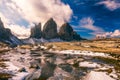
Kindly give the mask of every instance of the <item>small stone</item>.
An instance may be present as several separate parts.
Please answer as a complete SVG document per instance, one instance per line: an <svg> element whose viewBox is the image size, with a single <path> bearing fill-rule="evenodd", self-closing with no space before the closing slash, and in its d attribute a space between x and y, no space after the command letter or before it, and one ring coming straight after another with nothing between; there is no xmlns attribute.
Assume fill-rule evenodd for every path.
<svg viewBox="0 0 120 80"><path fill-rule="evenodd" d="M25 68L24 67L18 70L20 72L27 72Z"/></svg>
<svg viewBox="0 0 120 80"><path fill-rule="evenodd" d="M72 69L71 65L67 64L60 64L59 67L63 69L62 70L66 71L67 72L72 72L73 68Z"/></svg>

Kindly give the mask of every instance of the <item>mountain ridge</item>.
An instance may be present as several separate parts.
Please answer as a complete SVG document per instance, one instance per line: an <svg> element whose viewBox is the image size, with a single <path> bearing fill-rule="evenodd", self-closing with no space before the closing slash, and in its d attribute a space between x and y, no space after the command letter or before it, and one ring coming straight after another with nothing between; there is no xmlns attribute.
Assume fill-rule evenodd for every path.
<svg viewBox="0 0 120 80"><path fill-rule="evenodd" d="M11 45L12 46L20 45L23 44L21 40L16 37L16 36L12 34L10 29L4 27L4 25L0 17L0 41Z"/></svg>
<svg viewBox="0 0 120 80"><path fill-rule="evenodd" d="M53 18L50 18L45 24L43 27L43 28L42 32L41 30L39 31L43 33L42 34L40 38L33 37L31 38L35 38L38 39L43 38L47 40L58 38L64 41L76 41L83 40L83 38L81 38L79 34L76 34L78 33L74 31L72 27L69 23L64 23L60 28L58 32L57 29L57 25L55 21L54 22ZM31 33L31 35L36 35L33 33ZM36 28L37 28L35 24L34 28ZM31 32L33 29L33 28L31 28ZM35 34L38 35L40 34Z"/></svg>
<svg viewBox="0 0 120 80"><path fill-rule="evenodd" d="M41 30L41 23L38 24L34 24L36 25L32 28L31 29L31 33L29 37L25 39L21 39L23 40L17 38L16 36L12 34L10 29L6 28L4 28L4 25L1 19L0 20L0 41L11 45L20 45L26 43L24 44L29 43L33 43L40 42L38 43L43 42L53 42L68 41L78 41L83 40L85 39L81 38L79 34L76 34L78 33L74 31L72 27L69 23L64 23L60 28L58 32L57 29L57 25L55 21L54 22L53 18L50 18L45 24L43 27L43 30Z"/></svg>

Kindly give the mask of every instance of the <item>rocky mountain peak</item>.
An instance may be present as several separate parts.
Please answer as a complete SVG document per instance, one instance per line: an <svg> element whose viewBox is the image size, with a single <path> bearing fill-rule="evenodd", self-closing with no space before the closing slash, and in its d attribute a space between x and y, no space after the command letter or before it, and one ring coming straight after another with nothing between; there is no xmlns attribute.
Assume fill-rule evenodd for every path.
<svg viewBox="0 0 120 80"><path fill-rule="evenodd" d="M62 40L70 41L75 40L80 40L81 39L79 35L73 30L72 25L71 27L69 23L64 23L61 27L59 31L59 35Z"/></svg>
<svg viewBox="0 0 120 80"><path fill-rule="evenodd" d="M41 24L40 22L37 26L35 23L35 27L31 28L31 33L30 37L33 38L37 38L37 39L41 38L42 34L41 28Z"/></svg>
<svg viewBox="0 0 120 80"><path fill-rule="evenodd" d="M2 21L0 16L0 18L0 24Z"/></svg>
<svg viewBox="0 0 120 80"><path fill-rule="evenodd" d="M49 22L50 21L54 21L53 18L51 18L47 21Z"/></svg>
<svg viewBox="0 0 120 80"><path fill-rule="evenodd" d="M69 23L65 23L61 26L60 31L60 33L64 33L65 32L69 33L73 32L73 28L71 27Z"/></svg>
<svg viewBox="0 0 120 80"><path fill-rule="evenodd" d="M31 36L29 37L38 39L42 38L46 40L48 40L58 38L58 39L67 41L80 40L82 39L79 34L76 34L78 33L74 31L72 27L69 23L65 23L60 27L59 32L58 34L57 29L57 25L53 18L50 18L45 24L43 27L43 31L41 31L41 23L40 23L31 29Z"/></svg>
<svg viewBox="0 0 120 80"><path fill-rule="evenodd" d="M1 19L0 20L0 41L11 44L11 45L15 45L22 44L21 40L20 40L15 36L12 34L10 29L6 28L4 28L4 25Z"/></svg>
<svg viewBox="0 0 120 80"><path fill-rule="evenodd" d="M43 38L48 39L50 39L57 38L58 34L57 33L57 26L56 22L52 19L54 18L50 18L45 24L43 27Z"/></svg>
<svg viewBox="0 0 120 80"><path fill-rule="evenodd" d="M0 29L3 30L4 26L3 22L2 21L0 17Z"/></svg>

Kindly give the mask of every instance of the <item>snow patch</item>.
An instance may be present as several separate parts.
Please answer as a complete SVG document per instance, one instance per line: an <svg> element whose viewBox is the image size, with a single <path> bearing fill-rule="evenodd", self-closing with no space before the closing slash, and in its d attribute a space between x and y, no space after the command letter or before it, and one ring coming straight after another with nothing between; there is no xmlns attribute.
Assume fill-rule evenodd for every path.
<svg viewBox="0 0 120 80"><path fill-rule="evenodd" d="M39 43L44 42L42 43L47 42L60 42L64 41L58 38L52 39L47 40L43 38L38 39L34 38L29 38L25 40L23 40L24 43L31 44Z"/></svg>
<svg viewBox="0 0 120 80"><path fill-rule="evenodd" d="M92 71L91 72L87 74L87 77L86 75L84 80L116 80L112 78L104 72L100 72Z"/></svg>
<svg viewBox="0 0 120 80"><path fill-rule="evenodd" d="M90 51L86 51L74 50L65 50L61 51L52 51L54 52L62 54L66 54L77 55L90 56L91 56L98 57L96 56L103 57L109 57L109 55L104 53L94 52Z"/></svg>
<svg viewBox="0 0 120 80"><path fill-rule="evenodd" d="M24 72L20 72L22 73L19 73L12 77L12 80L24 80L25 76L26 76L30 73Z"/></svg>
<svg viewBox="0 0 120 80"><path fill-rule="evenodd" d="M91 62L83 61L85 62L80 62L79 65L81 67L87 67L94 68L101 67L99 64Z"/></svg>
<svg viewBox="0 0 120 80"><path fill-rule="evenodd" d="M8 62L3 62L7 65L7 69L13 71L18 71L20 69L14 65L12 64L14 63Z"/></svg>

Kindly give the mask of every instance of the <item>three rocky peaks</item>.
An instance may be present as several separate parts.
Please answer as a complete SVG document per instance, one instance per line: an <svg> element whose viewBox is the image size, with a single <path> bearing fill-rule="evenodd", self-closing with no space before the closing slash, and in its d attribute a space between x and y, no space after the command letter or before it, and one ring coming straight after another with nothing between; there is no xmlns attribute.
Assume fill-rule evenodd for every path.
<svg viewBox="0 0 120 80"><path fill-rule="evenodd" d="M41 30L41 24L40 22L37 26L36 24L35 27L31 28L31 33L30 37L33 38L39 39L42 38L49 40L50 39L60 38L61 40L68 41L80 40L83 39L79 36L81 35L78 35L68 23L63 24L60 28L58 33L57 30L57 25L55 21L51 18L45 23L44 27L43 25L43 30Z"/></svg>
<svg viewBox="0 0 120 80"><path fill-rule="evenodd" d="M63 24L60 28L59 32L57 32L57 25L55 21L51 18L45 23L44 27L43 25L43 30L41 30L41 24L40 22L37 26L36 24L35 27L31 28L31 33L30 38L33 38L38 39L43 38L47 40L52 39L58 38L64 41L68 41L79 40L83 39L74 31L73 32L73 28L67 23ZM5 28L3 23L0 17L0 41L7 43L16 45L24 43L23 42L23 41L19 39L11 33L11 30L7 28Z"/></svg>

